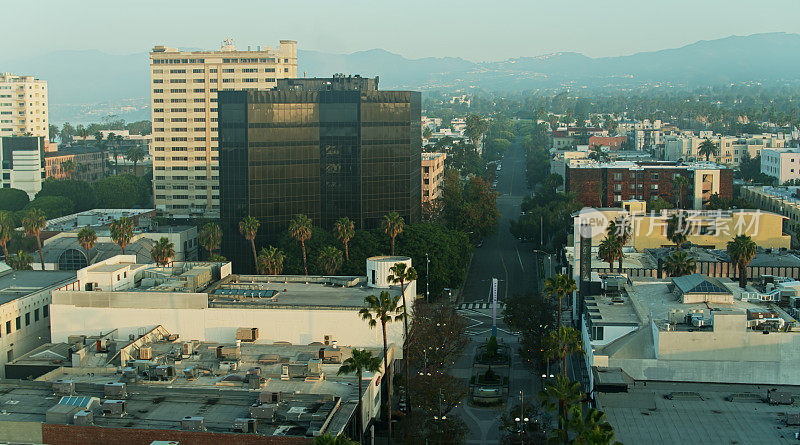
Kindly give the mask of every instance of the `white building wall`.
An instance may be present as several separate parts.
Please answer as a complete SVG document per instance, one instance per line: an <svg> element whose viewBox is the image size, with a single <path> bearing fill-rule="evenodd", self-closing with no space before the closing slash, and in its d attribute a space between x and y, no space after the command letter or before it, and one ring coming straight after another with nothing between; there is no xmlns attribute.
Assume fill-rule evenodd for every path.
<svg viewBox="0 0 800 445"><path fill-rule="evenodd" d="M52 337L55 342L66 341L69 335L92 334L118 329L120 336L124 338L131 334L138 334L141 329L150 329L159 324L171 332L180 334L181 338L224 343L234 343L237 327L259 327L259 342L270 343L278 341L286 341L294 344L305 345L317 341L322 342L326 334L343 346L370 347L383 347L381 326L372 329L359 316L356 308L309 309L260 309L246 308L170 309L143 309L124 307L79 307L72 305L53 304L52 309ZM402 322L387 324L387 342L401 345L403 340ZM396 350L401 355L401 347Z"/></svg>
<svg viewBox="0 0 800 445"><path fill-rule="evenodd" d="M788 181L800 179L800 152L793 150L786 151L782 150L763 149L761 159L761 172L778 179L779 184L783 184Z"/></svg>
<svg viewBox="0 0 800 445"><path fill-rule="evenodd" d="M51 315L50 311L51 293L49 288L27 296L13 300L0 306L0 376L5 377L5 364L45 343L50 341L50 326ZM19 329L17 325L17 317L19 317Z"/></svg>

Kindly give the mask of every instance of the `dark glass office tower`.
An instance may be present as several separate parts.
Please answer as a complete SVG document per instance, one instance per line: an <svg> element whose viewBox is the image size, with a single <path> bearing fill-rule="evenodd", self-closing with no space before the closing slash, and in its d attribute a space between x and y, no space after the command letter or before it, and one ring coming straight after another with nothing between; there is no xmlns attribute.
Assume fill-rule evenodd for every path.
<svg viewBox="0 0 800 445"><path fill-rule="evenodd" d="M287 229L290 220L299 213L307 214L315 225L330 229L338 218L346 216L353 220L358 228L374 228L379 226L383 215L395 210L409 222L419 221L421 202L421 162L420 93L407 91L378 91L378 80L356 76L336 76L332 78L279 79L276 89L261 91L220 91L218 95L220 176L220 208L223 233L223 255L234 262L235 270L252 271L252 255L249 244L239 233L238 223L246 214L256 217L262 222L256 244L259 248L271 237Z"/></svg>

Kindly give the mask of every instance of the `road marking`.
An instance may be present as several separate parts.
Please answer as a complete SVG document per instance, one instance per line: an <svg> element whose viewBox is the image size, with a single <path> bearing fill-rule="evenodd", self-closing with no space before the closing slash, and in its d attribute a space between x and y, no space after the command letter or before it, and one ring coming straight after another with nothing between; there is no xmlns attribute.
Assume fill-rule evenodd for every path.
<svg viewBox="0 0 800 445"><path fill-rule="evenodd" d="M521 268L523 273L524 273L525 270L522 262L521 257L517 248L515 248L518 257L519 263Z"/></svg>

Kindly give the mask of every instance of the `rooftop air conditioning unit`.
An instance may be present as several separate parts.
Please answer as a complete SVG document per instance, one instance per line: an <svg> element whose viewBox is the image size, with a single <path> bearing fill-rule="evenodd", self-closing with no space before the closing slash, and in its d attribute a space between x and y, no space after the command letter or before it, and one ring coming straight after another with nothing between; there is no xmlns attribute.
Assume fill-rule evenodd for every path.
<svg viewBox="0 0 800 445"><path fill-rule="evenodd" d="M104 385L104 397L111 397L119 399L123 399L127 397L126 387L126 383L122 382L109 382Z"/></svg>
<svg viewBox="0 0 800 445"><path fill-rule="evenodd" d="M75 392L75 382L72 380L64 380L60 379L53 382L52 387L53 391L55 395L73 395Z"/></svg>
<svg viewBox="0 0 800 445"><path fill-rule="evenodd" d="M142 360L148 360L152 359L152 348L148 346L146 347L141 347L139 350L139 359Z"/></svg>
<svg viewBox="0 0 800 445"><path fill-rule="evenodd" d="M257 419L253 418L237 418L234 420L233 429L234 431L242 433L255 433L257 430Z"/></svg>
<svg viewBox="0 0 800 445"><path fill-rule="evenodd" d="M204 417L192 416L187 416L181 419L181 430L188 431L194 431L199 432L206 431L204 424Z"/></svg>
<svg viewBox="0 0 800 445"><path fill-rule="evenodd" d="M105 400L102 404L101 409L104 416L110 415L111 416L124 416L127 411L127 402L123 400Z"/></svg>
<svg viewBox="0 0 800 445"><path fill-rule="evenodd" d="M264 403L277 403L281 402L282 398L281 393L279 392L264 391L259 394L259 402Z"/></svg>
<svg viewBox="0 0 800 445"><path fill-rule="evenodd" d="M197 378L199 374L199 369L195 366L188 366L184 368L183 372L186 379L192 380Z"/></svg>
<svg viewBox="0 0 800 445"><path fill-rule="evenodd" d="M89 410L83 410L74 414L73 421L74 425L79 426L88 426L93 424L93 412Z"/></svg>
<svg viewBox="0 0 800 445"><path fill-rule="evenodd" d="M274 418L276 411L277 405L268 403L255 403L250 408L250 416L253 418L265 420L270 421Z"/></svg>
<svg viewBox="0 0 800 445"><path fill-rule="evenodd" d="M122 370L122 379L127 383L135 383L138 379L138 375L137 368L133 367L124 367Z"/></svg>

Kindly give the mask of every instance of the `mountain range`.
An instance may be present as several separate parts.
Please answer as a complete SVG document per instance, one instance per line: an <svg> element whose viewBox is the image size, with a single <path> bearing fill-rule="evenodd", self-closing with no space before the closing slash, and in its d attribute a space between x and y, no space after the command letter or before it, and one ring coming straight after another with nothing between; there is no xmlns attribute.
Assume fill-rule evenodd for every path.
<svg viewBox="0 0 800 445"><path fill-rule="evenodd" d="M310 77L341 73L380 76L381 89L412 89L425 90L475 87L493 91L561 88L566 86L618 88L649 85L698 86L742 82L795 82L800 69L800 34L782 33L766 33L701 41L682 47L615 57L592 58L578 53L566 52L530 57L522 57L493 62L473 62L461 58L447 57L412 59L380 49L375 49L345 54L335 54L300 49L298 56L298 74ZM114 55L95 50L55 51L44 55L13 59L0 59L0 71L34 75L48 81L52 121L75 121L96 120L99 115L111 113L140 115L145 119L149 118L149 72L147 52L125 55Z"/></svg>

